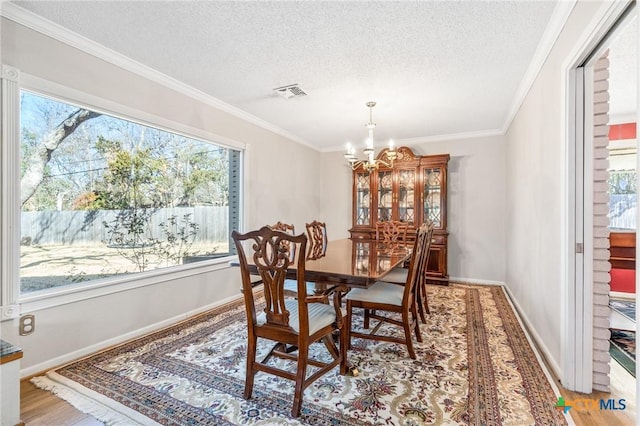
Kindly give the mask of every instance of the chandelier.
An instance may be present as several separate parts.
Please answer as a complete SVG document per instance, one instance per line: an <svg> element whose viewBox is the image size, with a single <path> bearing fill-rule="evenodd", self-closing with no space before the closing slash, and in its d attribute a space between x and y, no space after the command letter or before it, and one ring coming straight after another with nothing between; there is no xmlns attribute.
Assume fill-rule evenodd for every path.
<svg viewBox="0 0 640 426"><path fill-rule="evenodd" d="M364 125L368 130L368 137L366 141L366 146L363 152L366 159L358 160L355 154L355 149L349 142L347 145L347 151L344 155L353 170L362 167L368 171L376 170L381 165L385 167L392 167L394 161L397 157L397 153L394 147L392 139L389 142L389 147L381 158L375 158L375 152L373 146L374 141L373 136L373 130L376 125L372 119L372 109L377 103L373 101L366 102L366 105L370 111L369 122Z"/></svg>

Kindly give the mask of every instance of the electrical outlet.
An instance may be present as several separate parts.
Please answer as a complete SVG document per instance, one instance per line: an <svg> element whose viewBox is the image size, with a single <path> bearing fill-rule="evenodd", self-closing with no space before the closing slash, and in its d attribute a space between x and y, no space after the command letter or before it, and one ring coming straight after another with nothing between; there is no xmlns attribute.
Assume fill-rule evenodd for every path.
<svg viewBox="0 0 640 426"><path fill-rule="evenodd" d="M25 336L30 334L35 331L35 316L32 314L28 314L20 317L19 328L19 336Z"/></svg>

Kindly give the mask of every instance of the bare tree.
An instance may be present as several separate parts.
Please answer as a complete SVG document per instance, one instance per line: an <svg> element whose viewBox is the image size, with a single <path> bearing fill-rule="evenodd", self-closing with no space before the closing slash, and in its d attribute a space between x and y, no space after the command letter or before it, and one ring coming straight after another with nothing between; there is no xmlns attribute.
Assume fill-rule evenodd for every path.
<svg viewBox="0 0 640 426"><path fill-rule="evenodd" d="M21 182L21 203L22 207L33 195L44 178L45 169L53 153L67 137L73 133L82 123L89 120L100 116L102 114L84 109L78 109L70 115L45 136L40 144L30 155L26 162L27 168L24 173Z"/></svg>

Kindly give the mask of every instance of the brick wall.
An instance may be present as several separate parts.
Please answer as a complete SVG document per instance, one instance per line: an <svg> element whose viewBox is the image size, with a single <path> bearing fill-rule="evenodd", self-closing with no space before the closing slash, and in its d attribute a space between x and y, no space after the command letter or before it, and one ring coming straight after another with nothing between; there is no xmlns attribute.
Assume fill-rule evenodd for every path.
<svg viewBox="0 0 640 426"><path fill-rule="evenodd" d="M608 214L609 210L609 200L607 180L609 131L608 121L609 103L608 83L609 73L608 49L598 60L594 68L594 88L593 101L594 121L593 144L594 148L593 217L593 306L593 389L603 391L609 391L610 380L609 376L610 366L609 343L610 334L609 327L609 300L610 278Z"/></svg>

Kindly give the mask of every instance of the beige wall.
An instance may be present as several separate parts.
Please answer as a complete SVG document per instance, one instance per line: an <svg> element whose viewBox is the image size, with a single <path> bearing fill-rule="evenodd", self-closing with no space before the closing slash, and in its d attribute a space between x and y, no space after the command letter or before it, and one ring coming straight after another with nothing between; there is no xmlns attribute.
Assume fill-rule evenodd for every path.
<svg viewBox="0 0 640 426"><path fill-rule="evenodd" d="M503 283L505 275L505 218L505 136L490 137L434 142L413 143L411 147L417 155L450 154L448 181L448 216L449 246L448 265L450 277L472 282L493 283ZM351 172L343 157L343 153L324 153L321 188L325 198L333 200L324 205L323 215L333 228L344 230L340 236L348 237L347 230L352 226L351 209Z"/></svg>
<svg viewBox="0 0 640 426"><path fill-rule="evenodd" d="M330 239L349 238L348 229L352 228L352 172L350 167L343 156L344 152L328 152L321 155L320 190L319 198L322 200L321 204L320 215L327 222L327 232Z"/></svg>
<svg viewBox="0 0 640 426"><path fill-rule="evenodd" d="M534 335L545 352L551 365L558 371L562 363L561 329L563 322L563 311L569 302L564 299L564 291L568 283L562 269L562 239L566 231L562 215L564 206L563 187L567 171L565 150L567 146L565 106L567 99L564 83L568 58L575 48L585 29L602 6L603 2L578 2L572 12L557 41L507 132L506 171L507 186L506 199L506 283L527 321Z"/></svg>
<svg viewBox="0 0 640 426"><path fill-rule="evenodd" d="M96 58L3 18L2 23L2 62L26 73L151 114L244 143L249 145L249 154L246 209L249 229L279 220L293 223L299 232L304 231L304 223L316 219L327 221L330 239L347 237L351 222L351 172L340 152L322 154ZM145 328L236 294L239 284L235 271L227 268L220 271L209 272L152 286L36 312L37 330L33 335L18 337L16 321L2 322L2 335L24 349L23 369L46 365L54 360L62 361L85 348L92 348L132 331ZM418 154L451 153L449 182L450 276L479 281L504 282L504 137L467 140L417 144L414 148Z"/></svg>
<svg viewBox="0 0 640 426"><path fill-rule="evenodd" d="M505 136L417 144L413 147L418 155L451 153L449 185L450 276L471 280L506 283L554 365L560 364L561 277L560 258L561 234L561 178L566 168L561 160L564 147L562 105L564 101L562 63L581 32L601 4L594 2L579 2L530 92ZM34 75L122 104L250 145L247 212L250 228L279 220L293 222L298 230L303 230L304 222L314 218L324 219L329 225L330 238L346 237L351 223L351 177L349 169L343 165L342 153L319 153L256 126L6 20L2 19L2 62ZM24 348L23 369L43 368L63 362L133 330L141 330L238 293L238 275L234 269L225 268L218 271L206 271L190 277L36 312L36 333L19 338L15 321L1 322L2 338Z"/></svg>
<svg viewBox="0 0 640 426"><path fill-rule="evenodd" d="M156 116L250 145L247 187L249 196L245 205L249 229L279 220L295 223L297 230L303 231L305 222L318 217L324 199L320 194L321 154L311 149L115 66L3 18L1 25L2 46L2 63L19 69L25 73ZM180 278L168 276L168 280L158 284L37 311L35 332L28 336L18 336L17 320L3 321L0 326L2 338L24 349L23 372L33 373L81 355L85 352L130 335L132 331L144 330L168 320L178 318L220 300L239 294L239 272L233 268L225 267L220 270L200 269L192 276Z"/></svg>
<svg viewBox="0 0 640 426"><path fill-rule="evenodd" d="M505 279L505 228L504 224L506 183L505 178L505 138L501 136L423 143L415 146L415 150L422 155L430 155L448 153L451 157L448 170L448 220L449 240L448 267L450 277L464 281L496 283L503 283Z"/></svg>

